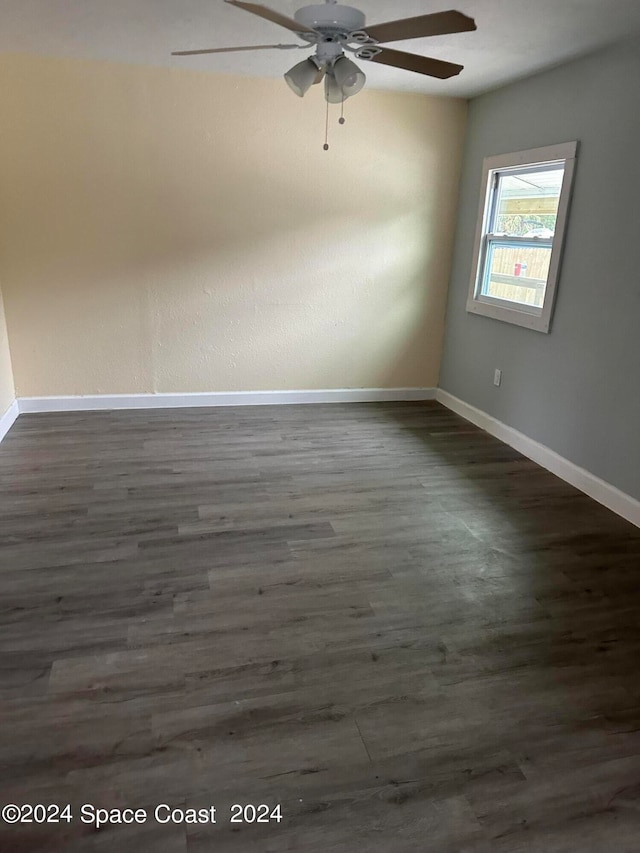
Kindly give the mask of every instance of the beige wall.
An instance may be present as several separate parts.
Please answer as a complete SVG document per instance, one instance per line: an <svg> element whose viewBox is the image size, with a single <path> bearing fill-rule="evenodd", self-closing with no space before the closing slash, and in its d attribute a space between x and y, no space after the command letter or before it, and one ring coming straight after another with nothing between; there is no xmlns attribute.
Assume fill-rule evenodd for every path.
<svg viewBox="0 0 640 853"><path fill-rule="evenodd" d="M2 417L13 402L15 398L15 391L9 347L7 329L6 324L2 291L0 288L0 418Z"/></svg>
<svg viewBox="0 0 640 853"><path fill-rule="evenodd" d="M301 101L282 82L95 62L7 56L0 60L2 133L0 137L0 260L18 396L115 393L426 386L437 384L466 111L465 102L367 90L347 103L347 125L339 128L334 111L330 153L323 152L324 104L318 88Z"/></svg>

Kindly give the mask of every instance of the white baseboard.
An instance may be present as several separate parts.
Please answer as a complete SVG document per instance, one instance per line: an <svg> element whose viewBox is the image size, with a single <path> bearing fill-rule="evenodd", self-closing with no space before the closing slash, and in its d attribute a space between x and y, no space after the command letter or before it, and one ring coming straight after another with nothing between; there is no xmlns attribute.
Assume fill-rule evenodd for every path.
<svg viewBox="0 0 640 853"><path fill-rule="evenodd" d="M19 413L19 409L18 402L15 400L0 418L0 442L3 440L18 417Z"/></svg>
<svg viewBox="0 0 640 853"><path fill-rule="evenodd" d="M468 404L445 391L438 389L436 399L445 406L513 448L636 526L640 527L640 502L586 470L576 465L549 448L537 442L486 413Z"/></svg>
<svg viewBox="0 0 640 853"><path fill-rule="evenodd" d="M20 413L63 412L109 410L150 409L206 407L340 403L411 401L436 400L436 388L401 388L397 389L348 389L289 391L222 392L206 393L109 395L42 397L19 398L18 405Z"/></svg>

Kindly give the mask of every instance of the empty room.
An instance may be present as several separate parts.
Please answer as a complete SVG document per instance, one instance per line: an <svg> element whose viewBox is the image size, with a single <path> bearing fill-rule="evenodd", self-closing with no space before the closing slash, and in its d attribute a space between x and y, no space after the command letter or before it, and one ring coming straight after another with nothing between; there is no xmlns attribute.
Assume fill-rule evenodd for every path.
<svg viewBox="0 0 640 853"><path fill-rule="evenodd" d="M454 6L429 0L300 3L294 0L1 0L0 16L0 853L530 853L635 853L640 847L640 6L639 0L457 0Z"/></svg>

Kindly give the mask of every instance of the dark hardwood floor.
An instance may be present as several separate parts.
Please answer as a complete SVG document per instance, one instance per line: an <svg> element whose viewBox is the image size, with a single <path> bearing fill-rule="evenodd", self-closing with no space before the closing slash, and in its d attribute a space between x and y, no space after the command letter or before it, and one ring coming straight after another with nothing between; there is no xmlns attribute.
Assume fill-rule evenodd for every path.
<svg viewBox="0 0 640 853"><path fill-rule="evenodd" d="M388 853L456 851L618 853L640 849L640 531L436 403L24 415L0 447L0 804L71 804L71 823L0 825L0 851L135 851L139 853ZM109 809L146 809L147 822L94 829L80 820L82 804ZM217 806L217 823L157 823L153 810L161 803L187 811ZM233 804L281 805L282 821L255 825L229 822Z"/></svg>

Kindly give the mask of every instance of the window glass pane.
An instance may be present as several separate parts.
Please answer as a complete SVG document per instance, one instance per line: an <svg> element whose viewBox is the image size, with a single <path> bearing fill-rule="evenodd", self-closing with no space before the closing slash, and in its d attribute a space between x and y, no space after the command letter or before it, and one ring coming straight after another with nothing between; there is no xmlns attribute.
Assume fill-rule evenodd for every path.
<svg viewBox="0 0 640 853"><path fill-rule="evenodd" d="M481 292L483 296L493 297L542 309L548 277L551 258L551 247L528 244L516 246L491 239L488 245L484 279Z"/></svg>
<svg viewBox="0 0 640 853"><path fill-rule="evenodd" d="M546 170L525 169L503 173L499 173L496 202L491 229L493 233L514 236L553 238L555 231L559 202L565 168L550 168Z"/></svg>

